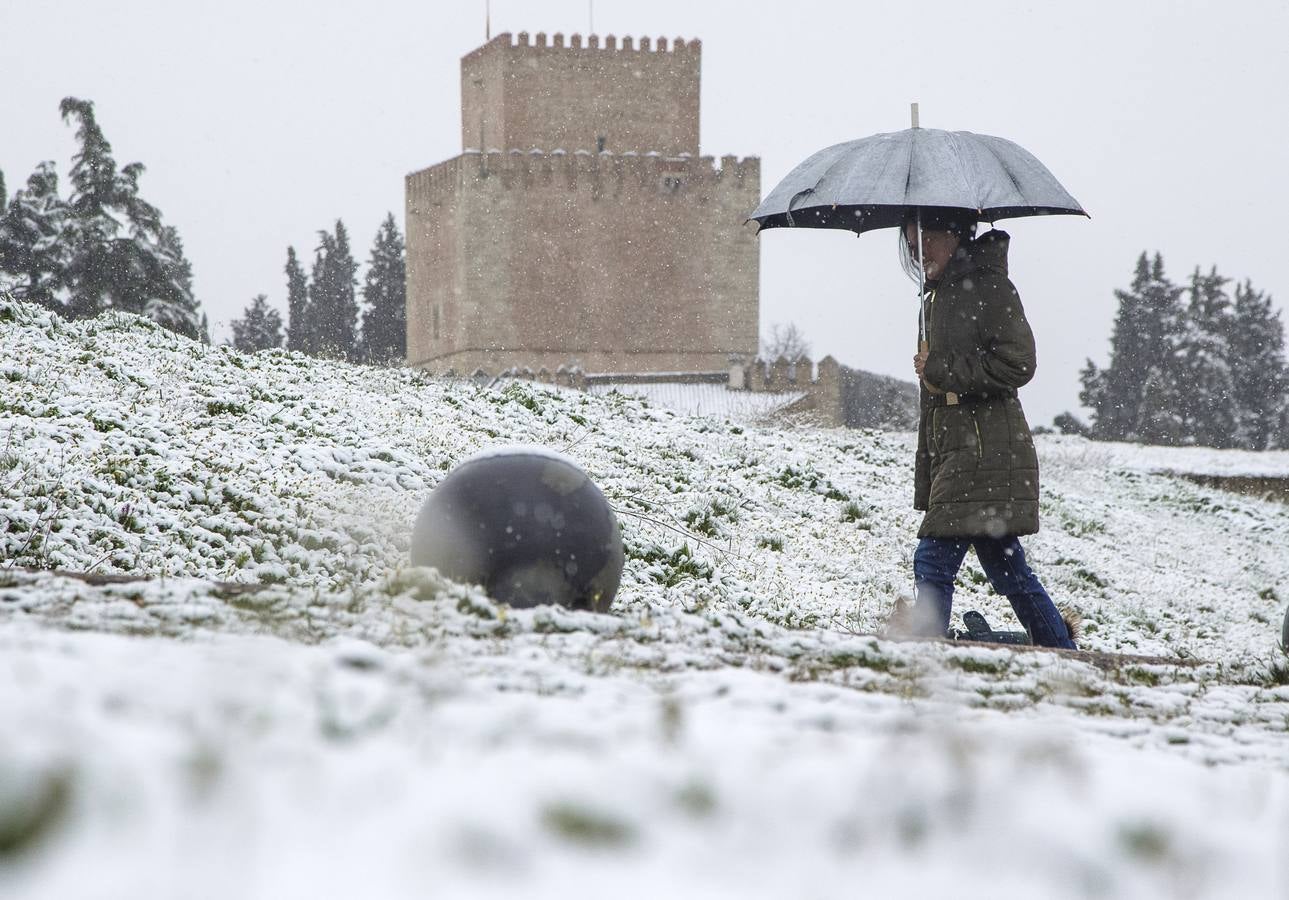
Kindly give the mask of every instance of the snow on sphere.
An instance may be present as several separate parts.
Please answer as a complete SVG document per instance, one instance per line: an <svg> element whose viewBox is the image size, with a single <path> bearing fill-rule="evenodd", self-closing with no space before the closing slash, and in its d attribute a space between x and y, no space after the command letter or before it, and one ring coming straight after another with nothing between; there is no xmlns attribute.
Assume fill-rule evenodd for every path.
<svg viewBox="0 0 1289 900"><path fill-rule="evenodd" d="M434 567L452 580L481 585L492 598L519 608L554 603L571 608L606 610L616 593L625 561L619 525L605 497L583 470L567 457L541 447L515 446L486 450L462 462L434 488L419 512L411 538L411 564Z"/></svg>

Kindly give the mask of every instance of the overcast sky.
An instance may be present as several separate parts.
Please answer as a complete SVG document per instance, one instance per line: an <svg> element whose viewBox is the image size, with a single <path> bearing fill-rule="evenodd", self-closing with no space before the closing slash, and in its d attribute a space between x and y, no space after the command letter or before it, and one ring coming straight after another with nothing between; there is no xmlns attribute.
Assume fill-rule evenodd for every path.
<svg viewBox="0 0 1289 900"><path fill-rule="evenodd" d="M1087 357L1105 362L1117 288L1126 286L1141 250L1160 251L1173 280L1184 281L1196 264L1256 284L1285 306L1289 284L1284 264L1289 204L1289 4L1282 0L1050 3L822 0L754 4L743 0L595 0L594 27L600 34L702 38L702 152L763 158L763 194L804 157L829 144L909 126L909 102L919 101L923 127L976 131L1015 140L1040 158L1093 216L1012 221L1012 272L1038 337L1039 374L1022 395L1035 424L1077 405L1077 372ZM64 95L91 99L119 163L144 162L142 192L181 233L217 340L258 292L285 310L284 263L287 244L311 260L317 231L343 217L362 262L383 216L393 210L402 225L404 175L460 153L459 59L484 39L484 2L273 0L0 0L0 166L12 193L41 159L55 159L64 185L75 143L57 110ZM820 356L829 352L848 365L909 378L917 315L914 291L899 269L893 230L864 235L780 229L762 235L761 326L795 320ZM587 0L493 0L492 31L587 32Z"/></svg>

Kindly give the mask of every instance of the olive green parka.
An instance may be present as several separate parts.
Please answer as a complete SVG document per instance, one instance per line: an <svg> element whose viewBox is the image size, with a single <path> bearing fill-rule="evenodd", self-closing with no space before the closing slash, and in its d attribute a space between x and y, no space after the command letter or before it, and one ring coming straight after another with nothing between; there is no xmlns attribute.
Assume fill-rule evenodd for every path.
<svg viewBox="0 0 1289 900"><path fill-rule="evenodd" d="M1036 362L1034 338L1016 290L1007 276L1008 234L992 230L960 246L932 291L927 310L928 353L921 390L921 411L915 469L915 509L926 511L918 537L965 538L1033 534L1039 529L1039 472L1034 443L1016 391L1034 376ZM932 393L927 384L947 393Z"/></svg>

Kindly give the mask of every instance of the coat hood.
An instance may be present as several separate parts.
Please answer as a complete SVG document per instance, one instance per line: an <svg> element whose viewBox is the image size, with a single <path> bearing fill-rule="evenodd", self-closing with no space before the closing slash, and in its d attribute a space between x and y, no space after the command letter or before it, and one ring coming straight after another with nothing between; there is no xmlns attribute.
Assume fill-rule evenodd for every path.
<svg viewBox="0 0 1289 900"><path fill-rule="evenodd" d="M1002 230L992 229L977 237L961 245L950 262L942 282L951 281L964 275L969 272L979 270L989 270L1005 276L1008 274L1008 255L1010 235Z"/></svg>

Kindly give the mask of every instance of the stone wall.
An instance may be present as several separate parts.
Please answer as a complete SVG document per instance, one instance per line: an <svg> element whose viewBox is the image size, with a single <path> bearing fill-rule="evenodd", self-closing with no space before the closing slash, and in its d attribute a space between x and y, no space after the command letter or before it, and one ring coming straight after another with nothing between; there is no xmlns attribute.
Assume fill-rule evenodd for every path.
<svg viewBox="0 0 1289 900"><path fill-rule="evenodd" d="M760 199L760 160L707 157L513 150L487 153L470 152L407 177L408 363L437 372L556 367L572 362L596 372L725 371L733 355L750 355L758 344L759 250L754 226L744 220Z"/></svg>
<svg viewBox="0 0 1289 900"><path fill-rule="evenodd" d="M731 365L728 382L731 388L760 392L805 392L805 396L784 410L789 414L804 414L817 424L855 428L877 428L889 430L909 430L917 428L919 399L917 386L912 383L843 366L828 355L814 365L809 359L790 360L784 357L773 360L754 359L750 364L736 363Z"/></svg>
<svg viewBox="0 0 1289 900"><path fill-rule="evenodd" d="M699 154L701 42L676 41L606 37L573 35L566 43L563 35L538 33L532 42L525 31L516 38L503 33L464 57L461 64L462 118L462 147L482 150L520 148L608 150L615 153L656 151L666 155Z"/></svg>

